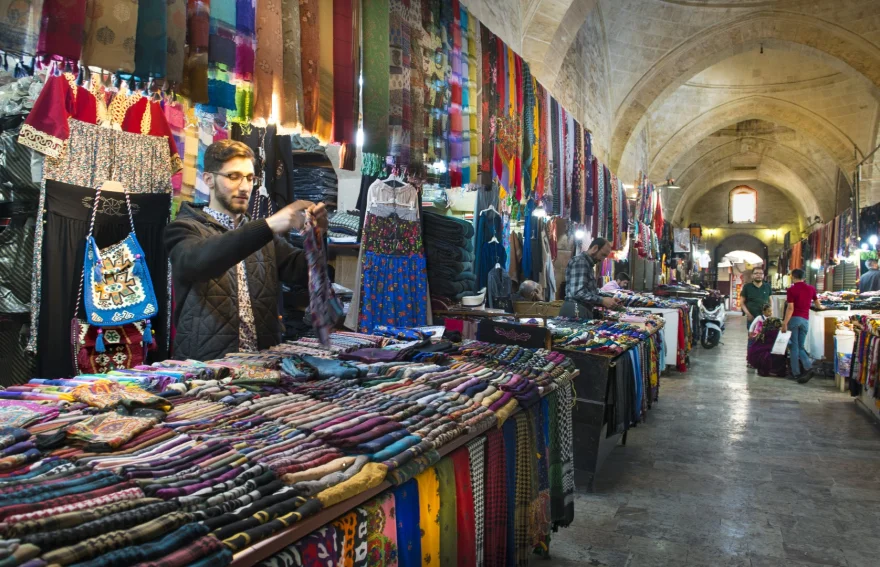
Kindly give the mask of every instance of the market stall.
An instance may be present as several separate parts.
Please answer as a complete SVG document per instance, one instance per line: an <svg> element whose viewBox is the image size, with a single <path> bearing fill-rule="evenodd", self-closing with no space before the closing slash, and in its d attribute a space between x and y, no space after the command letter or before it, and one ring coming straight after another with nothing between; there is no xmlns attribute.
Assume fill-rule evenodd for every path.
<svg viewBox="0 0 880 567"><path fill-rule="evenodd" d="M880 420L880 378L878 374L876 365L870 362L876 360L877 352L880 347L880 317L868 315L855 315L850 318L855 336L849 367L840 371L848 380L849 389L857 404L875 419Z"/></svg>
<svg viewBox="0 0 880 567"><path fill-rule="evenodd" d="M328 348L308 339L252 354L239 353L208 363L170 361L125 372L63 380L37 380L0 392L1 418L7 428L0 509L6 535L20 538L28 556L59 563L127 564L149 560L255 565L317 530L336 530L344 548L356 532L346 528L388 521L389 501L410 514L406 523L391 522L383 531L386 551L411 554L413 544L456 564L476 564L484 553L513 554L516 562L548 547L550 529L570 524L573 514L571 383L578 371L567 357L553 352L473 342L457 346L445 341L401 341L385 337L335 333ZM436 530L431 537L419 537L419 530ZM459 529L447 530L457 520Z"/></svg>
<svg viewBox="0 0 880 567"><path fill-rule="evenodd" d="M652 314L631 312L619 316L618 321L576 321L560 319L548 321L553 337L553 349L568 356L579 371L573 383L576 395L573 417L575 454L574 463L576 483L590 491L594 490L597 477L610 452L620 443L625 445L628 430L647 419L647 411L659 400L660 375L662 371L666 346L663 340L664 319Z"/></svg>

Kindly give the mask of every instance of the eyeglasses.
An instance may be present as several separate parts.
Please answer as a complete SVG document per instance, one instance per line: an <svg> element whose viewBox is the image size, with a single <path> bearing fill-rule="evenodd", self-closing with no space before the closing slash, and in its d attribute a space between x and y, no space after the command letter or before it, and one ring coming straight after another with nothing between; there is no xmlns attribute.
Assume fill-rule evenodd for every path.
<svg viewBox="0 0 880 567"><path fill-rule="evenodd" d="M230 182L234 183L238 183L238 186L241 186L242 182L246 180L249 185L253 185L254 181L256 177L254 174L248 174L246 175L239 172L234 172L226 173L216 171L212 172L209 172L227 178Z"/></svg>

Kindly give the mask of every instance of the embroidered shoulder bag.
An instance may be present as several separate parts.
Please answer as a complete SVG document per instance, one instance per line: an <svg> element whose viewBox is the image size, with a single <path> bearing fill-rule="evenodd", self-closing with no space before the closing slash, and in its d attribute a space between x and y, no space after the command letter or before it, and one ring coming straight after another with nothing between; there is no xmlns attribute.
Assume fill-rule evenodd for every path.
<svg viewBox="0 0 880 567"><path fill-rule="evenodd" d="M93 236L95 220L102 190L99 186L95 196L86 243L83 268L75 309L79 310L80 300L84 299L86 321L78 320L75 312L71 330L74 349L74 358L77 363L94 358L80 350L91 349L98 353L106 353L105 335L127 339L111 342L131 344L133 337L139 337L138 343L146 347L154 346L150 321L158 312L158 304L142 248L137 240L128 190L123 187L131 231L127 237L119 242L103 249L99 249ZM130 367L143 361L144 356L127 356L125 361L115 361L114 367ZM133 362L137 357L141 361Z"/></svg>

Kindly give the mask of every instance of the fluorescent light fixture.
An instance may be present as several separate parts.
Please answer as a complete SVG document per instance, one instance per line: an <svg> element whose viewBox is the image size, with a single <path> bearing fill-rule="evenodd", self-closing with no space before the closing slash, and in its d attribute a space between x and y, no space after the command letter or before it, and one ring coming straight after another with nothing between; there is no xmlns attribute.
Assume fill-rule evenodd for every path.
<svg viewBox="0 0 880 567"><path fill-rule="evenodd" d="M876 235L871 235L868 240L871 246L876 246L878 243L878 236Z"/></svg>
<svg viewBox="0 0 880 567"><path fill-rule="evenodd" d="M546 217L547 213L545 209L544 209L542 205L540 205L533 211L532 216L537 217Z"/></svg>
<svg viewBox="0 0 880 567"><path fill-rule="evenodd" d="M358 128L358 129L356 133L356 145L358 148L362 148L364 144L364 131L362 128Z"/></svg>

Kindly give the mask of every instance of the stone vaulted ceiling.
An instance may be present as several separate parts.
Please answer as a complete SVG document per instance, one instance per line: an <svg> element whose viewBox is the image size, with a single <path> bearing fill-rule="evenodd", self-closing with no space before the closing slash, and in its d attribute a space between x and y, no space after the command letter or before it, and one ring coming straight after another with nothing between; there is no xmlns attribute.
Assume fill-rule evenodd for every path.
<svg viewBox="0 0 880 567"><path fill-rule="evenodd" d="M677 222L686 222L695 201L714 188L733 180L763 182L789 197L800 218L818 216L826 220L835 215L838 170L850 178L856 164L879 143L878 120L880 113L880 0L462 0L485 23L526 58L534 74L593 132L595 152L628 184L642 170L657 184L672 176L681 188L667 190L664 198L668 216ZM879 179L863 188L863 203L880 201L880 174L865 174Z"/></svg>

